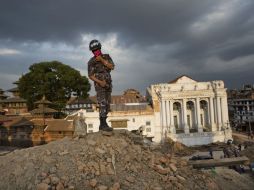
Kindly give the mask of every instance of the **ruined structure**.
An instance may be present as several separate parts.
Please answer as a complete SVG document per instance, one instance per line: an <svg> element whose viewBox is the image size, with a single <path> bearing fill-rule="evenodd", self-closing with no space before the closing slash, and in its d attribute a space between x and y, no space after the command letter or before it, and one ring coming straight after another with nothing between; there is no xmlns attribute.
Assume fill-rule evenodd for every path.
<svg viewBox="0 0 254 190"><path fill-rule="evenodd" d="M254 85L244 85L242 89L238 89L230 90L228 92L228 104L230 115L230 120L232 124L237 130L248 131L253 131L254 129Z"/></svg>

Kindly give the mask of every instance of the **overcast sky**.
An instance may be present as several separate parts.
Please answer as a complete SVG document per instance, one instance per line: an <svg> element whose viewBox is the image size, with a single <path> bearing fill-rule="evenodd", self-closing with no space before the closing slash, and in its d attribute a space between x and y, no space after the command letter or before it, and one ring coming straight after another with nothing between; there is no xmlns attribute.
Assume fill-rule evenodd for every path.
<svg viewBox="0 0 254 190"><path fill-rule="evenodd" d="M187 75L198 81L224 80L227 88L239 88L245 83L253 84L254 60L254 0L124 0L74 0L21 0L1 0L0 9L0 88L6 90L13 87L12 82L18 80L22 73L27 73L30 65L37 62L57 60L69 65L80 71L82 75L87 75L87 62L92 56L88 49L89 42L95 38L102 42L102 52L111 54L116 66L112 73L113 81L113 94L121 94L126 88L134 88L144 93L146 88L152 84L170 81L181 75ZM94 95L94 89L89 94Z"/></svg>

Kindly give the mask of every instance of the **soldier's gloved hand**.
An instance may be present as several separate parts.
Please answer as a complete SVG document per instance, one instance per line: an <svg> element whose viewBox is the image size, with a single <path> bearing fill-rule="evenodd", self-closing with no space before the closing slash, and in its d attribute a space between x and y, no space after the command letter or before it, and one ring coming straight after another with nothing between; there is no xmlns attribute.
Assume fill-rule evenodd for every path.
<svg viewBox="0 0 254 190"><path fill-rule="evenodd" d="M97 62L102 62L103 60L102 56L100 55L95 58Z"/></svg>
<svg viewBox="0 0 254 190"><path fill-rule="evenodd" d="M107 83L105 82L107 81L103 80L99 82L99 84L101 87L105 87Z"/></svg>

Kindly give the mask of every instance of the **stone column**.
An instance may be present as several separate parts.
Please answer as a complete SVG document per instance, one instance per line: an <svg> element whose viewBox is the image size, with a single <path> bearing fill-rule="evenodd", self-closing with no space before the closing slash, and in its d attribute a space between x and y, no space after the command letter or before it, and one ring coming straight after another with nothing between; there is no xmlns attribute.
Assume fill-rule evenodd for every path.
<svg viewBox="0 0 254 190"><path fill-rule="evenodd" d="M160 100L160 125L162 128L163 124L163 113L162 104L162 100Z"/></svg>
<svg viewBox="0 0 254 190"><path fill-rule="evenodd" d="M220 97L216 96L216 104L217 110L216 108L217 112L217 122L218 130L221 131L221 110L220 101Z"/></svg>
<svg viewBox="0 0 254 190"><path fill-rule="evenodd" d="M169 106L169 100L166 100L166 111L167 115L166 113L167 128L169 129L170 125L170 106L169 108L170 104Z"/></svg>
<svg viewBox="0 0 254 190"><path fill-rule="evenodd" d="M170 129L171 133L175 134L176 132L174 121L173 108L173 100L170 100Z"/></svg>
<svg viewBox="0 0 254 190"><path fill-rule="evenodd" d="M187 112L186 103L186 99L183 99L182 104L182 109L183 123L182 121L183 125L185 134L189 134L189 127L187 123Z"/></svg>
<svg viewBox="0 0 254 190"><path fill-rule="evenodd" d="M213 97L210 97L209 100L210 116L210 124L212 131L216 131L216 127L214 121L214 110L213 101Z"/></svg>
<svg viewBox="0 0 254 190"><path fill-rule="evenodd" d="M200 108L200 98L198 97L196 97L196 112L197 124L198 132L203 132L203 128L201 124Z"/></svg>
<svg viewBox="0 0 254 190"><path fill-rule="evenodd" d="M222 126L223 124L226 128L229 122L228 113L228 107L227 98L225 96L221 98L221 105L222 109L221 107L222 113Z"/></svg>
<svg viewBox="0 0 254 190"><path fill-rule="evenodd" d="M224 111L226 110L223 110L223 106L224 108L223 103L223 98L220 97L220 101L221 115L221 125L224 129L225 127L225 122L226 124L225 117L225 112Z"/></svg>
<svg viewBox="0 0 254 190"><path fill-rule="evenodd" d="M164 100L162 100L162 109L163 115L162 113L163 121L162 125L163 127L163 134L166 130L167 132L167 125L166 110L166 104L165 106L166 101Z"/></svg>

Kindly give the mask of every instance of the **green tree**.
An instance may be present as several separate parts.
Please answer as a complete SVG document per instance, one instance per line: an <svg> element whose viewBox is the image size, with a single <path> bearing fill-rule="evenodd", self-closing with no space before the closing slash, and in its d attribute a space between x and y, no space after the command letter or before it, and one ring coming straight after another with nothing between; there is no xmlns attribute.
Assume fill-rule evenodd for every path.
<svg viewBox="0 0 254 190"><path fill-rule="evenodd" d="M57 61L53 61L47 62L36 63L30 66L29 69L30 71L21 77L19 80L18 88L19 88L21 97L27 100L28 106L30 110L34 108L34 102L40 100L44 94L48 100L53 102L56 109L60 110L64 107L67 100L73 95L86 98L90 89L91 86L86 76L81 76L80 72L76 70L69 66Z"/></svg>

